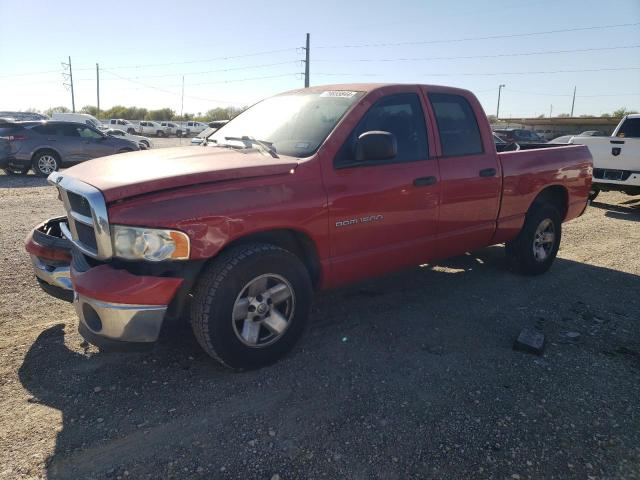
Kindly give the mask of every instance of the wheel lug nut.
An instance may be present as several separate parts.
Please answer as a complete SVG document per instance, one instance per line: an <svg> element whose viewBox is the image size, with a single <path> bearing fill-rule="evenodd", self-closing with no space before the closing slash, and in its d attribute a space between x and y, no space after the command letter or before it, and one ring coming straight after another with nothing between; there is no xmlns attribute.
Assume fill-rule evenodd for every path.
<svg viewBox="0 0 640 480"><path fill-rule="evenodd" d="M249 305L248 310L250 312L254 312L256 309L254 305Z"/></svg>
<svg viewBox="0 0 640 480"><path fill-rule="evenodd" d="M271 305L273 302L271 298L270 298L267 300L267 304Z"/></svg>
<svg viewBox="0 0 640 480"><path fill-rule="evenodd" d="M262 302L263 300L263 299L262 295L258 295L257 294L256 299L258 302Z"/></svg>

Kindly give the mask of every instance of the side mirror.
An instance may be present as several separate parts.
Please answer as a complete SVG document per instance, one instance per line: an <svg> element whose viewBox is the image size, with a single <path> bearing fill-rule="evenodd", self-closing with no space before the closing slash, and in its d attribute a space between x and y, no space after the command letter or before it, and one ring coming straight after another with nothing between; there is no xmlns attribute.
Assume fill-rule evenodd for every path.
<svg viewBox="0 0 640 480"><path fill-rule="evenodd" d="M361 134L356 143L355 154L355 158L358 162L387 160L392 159L397 155L397 142L394 134L383 131L369 131Z"/></svg>

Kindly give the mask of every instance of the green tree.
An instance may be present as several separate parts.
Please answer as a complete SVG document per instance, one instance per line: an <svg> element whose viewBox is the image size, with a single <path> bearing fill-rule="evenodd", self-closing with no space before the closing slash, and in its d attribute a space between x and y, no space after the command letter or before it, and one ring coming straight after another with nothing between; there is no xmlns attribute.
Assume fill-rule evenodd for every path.
<svg viewBox="0 0 640 480"><path fill-rule="evenodd" d="M56 106L58 107L53 107L46 110L45 109L45 114L50 117L55 113L69 113L70 111L71 110L64 106Z"/></svg>
<svg viewBox="0 0 640 480"><path fill-rule="evenodd" d="M97 116L98 114L98 110L96 106L88 105L85 106L84 105L80 111L80 113L82 113L89 114L93 116Z"/></svg>
<svg viewBox="0 0 640 480"><path fill-rule="evenodd" d="M175 111L169 108L165 108L161 109L148 111L146 115L145 114L145 119L150 120L158 121L167 120L172 120L175 116Z"/></svg>
<svg viewBox="0 0 640 480"><path fill-rule="evenodd" d="M615 118L621 118L627 115L631 114L638 113L637 111L633 110L629 110L625 107L621 107L613 112L612 113L611 115Z"/></svg>

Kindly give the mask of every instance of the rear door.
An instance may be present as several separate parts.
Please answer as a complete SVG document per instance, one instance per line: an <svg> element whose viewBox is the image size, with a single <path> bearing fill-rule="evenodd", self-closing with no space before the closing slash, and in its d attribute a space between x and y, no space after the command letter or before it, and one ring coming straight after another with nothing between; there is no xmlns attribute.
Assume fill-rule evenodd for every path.
<svg viewBox="0 0 640 480"><path fill-rule="evenodd" d="M498 213L501 190L501 172L495 148L487 121L479 115L485 115L475 97L458 94L432 91L427 93L431 111L437 126L437 147L441 189L437 250L440 256L444 258L487 246L494 232Z"/></svg>
<svg viewBox="0 0 640 480"><path fill-rule="evenodd" d="M417 87L394 87L389 94L384 94L359 118L349 122L355 126L332 161L322 173L328 194L332 273L338 283L345 283L423 262L435 255L432 244L435 240L439 191L437 161L430 155L423 99ZM394 159L359 164L355 161L354 148L357 138L367 131L385 131L393 133L397 142L397 155Z"/></svg>

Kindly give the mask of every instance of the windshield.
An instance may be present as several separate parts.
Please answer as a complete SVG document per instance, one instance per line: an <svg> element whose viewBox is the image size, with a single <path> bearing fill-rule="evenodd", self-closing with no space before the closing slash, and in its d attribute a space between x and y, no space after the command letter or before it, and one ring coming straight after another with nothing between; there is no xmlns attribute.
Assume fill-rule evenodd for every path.
<svg viewBox="0 0 640 480"><path fill-rule="evenodd" d="M327 91L321 92L286 94L266 99L247 110L219 129L208 138L209 145L226 145L241 148L247 144L239 139L247 137L270 144L277 154L299 157L307 157L315 152L348 109L362 96L364 92L344 91Z"/></svg>

